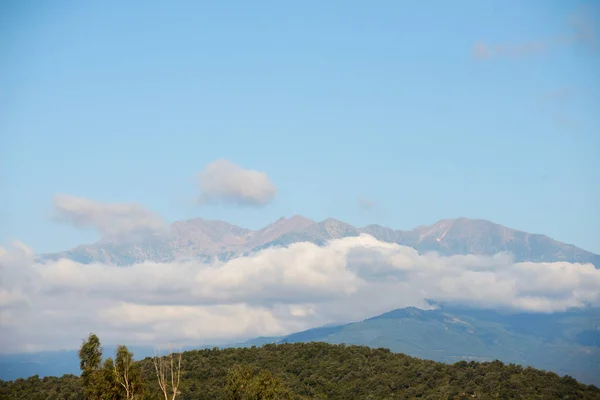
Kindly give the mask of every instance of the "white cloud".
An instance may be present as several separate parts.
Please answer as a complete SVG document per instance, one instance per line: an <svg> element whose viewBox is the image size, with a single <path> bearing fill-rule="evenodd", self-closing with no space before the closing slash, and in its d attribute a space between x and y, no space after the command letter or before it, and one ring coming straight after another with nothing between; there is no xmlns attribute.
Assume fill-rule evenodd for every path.
<svg viewBox="0 0 600 400"><path fill-rule="evenodd" d="M216 339L227 337L242 337L248 335L260 335L266 332L284 332L283 328L275 316L269 310L257 307L251 307L245 304L217 305L210 307L162 305L150 305L123 303L108 308L102 311L99 316L99 320L108 328L119 330L131 330L135 332L139 330L142 334L147 333L152 334L147 338L152 340L154 335L161 336L167 338L174 332L188 340L200 340L208 338ZM148 329L149 325L153 329Z"/></svg>
<svg viewBox="0 0 600 400"><path fill-rule="evenodd" d="M146 262L127 267L119 267L99 264L83 265L66 259L42 264L34 263L31 251L19 243L9 250L0 249L1 282L0 289L0 351L33 351L45 349L75 348L90 331L96 332L107 344L123 342L133 345L159 345L169 341L184 343L224 343L257 336L281 335L329 323L363 319L392 309L409 306L425 307L427 299L490 307L511 307L516 309L542 311L562 310L587 304L600 305L600 271L590 264L514 262L509 254L499 254L492 257L471 255L445 257L434 253L422 255L411 248L379 241L368 235L335 240L322 247L309 243L298 243L285 247L268 249L223 263L205 264L191 260L163 264Z"/></svg>
<svg viewBox="0 0 600 400"><path fill-rule="evenodd" d="M149 210L138 204L132 203L104 203L81 197L72 196L64 194L58 194L53 197L55 218L60 221L69 223L79 228L93 228L105 237L117 237L121 239L128 239L163 233L167 227L165 221L156 213Z"/></svg>
<svg viewBox="0 0 600 400"><path fill-rule="evenodd" d="M228 204L234 204L240 206L263 206L271 202L275 197L277 193L277 189L266 173L253 170L245 169L230 161L221 159L213 162L207 165L204 170L199 173L198 178L201 194L199 200L201 204L215 204L219 203Z"/></svg>

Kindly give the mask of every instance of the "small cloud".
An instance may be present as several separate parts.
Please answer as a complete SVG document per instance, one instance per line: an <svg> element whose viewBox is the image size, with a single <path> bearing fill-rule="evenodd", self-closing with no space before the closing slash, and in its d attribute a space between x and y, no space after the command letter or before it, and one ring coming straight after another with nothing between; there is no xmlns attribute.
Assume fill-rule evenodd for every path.
<svg viewBox="0 0 600 400"><path fill-rule="evenodd" d="M555 90L551 90L543 92L539 98L539 102L543 102L560 101L569 99L573 93L573 89L571 86L567 86Z"/></svg>
<svg viewBox="0 0 600 400"><path fill-rule="evenodd" d="M491 57L491 51L487 45L484 43L479 41L477 42L476 42L474 46L473 53L474 58L479 59L487 59Z"/></svg>
<svg viewBox="0 0 600 400"><path fill-rule="evenodd" d="M574 92L573 88L570 85L565 87L544 92L536 100L536 102L543 112L549 114L558 126L564 129L573 130L577 129L577 123L570 117L568 112L571 98L572 99Z"/></svg>
<svg viewBox="0 0 600 400"><path fill-rule="evenodd" d="M53 197L54 215L55 220L68 223L79 228L90 228L95 230L105 237L128 239L140 236L144 237L162 233L166 230L166 223L158 214L149 210L138 204L132 203L104 203L85 198L62 194L58 194Z"/></svg>
<svg viewBox="0 0 600 400"><path fill-rule="evenodd" d="M271 202L275 197L277 193L277 189L266 173L253 170L245 169L228 160L221 159L208 164L203 171L198 174L198 180L201 192L199 200L200 204L232 204L240 206L249 206L258 207L263 206Z"/></svg>
<svg viewBox="0 0 600 400"><path fill-rule="evenodd" d="M522 58L544 54L553 48L562 45L585 44L593 48L596 42L596 24L590 13L582 9L572 14L568 19L568 23L571 33L560 36L551 37L520 43L503 43L491 44L478 41L474 44L472 53L474 58L478 60L488 60L494 58Z"/></svg>
<svg viewBox="0 0 600 400"><path fill-rule="evenodd" d="M552 175L548 174L550 173L544 173L540 178L540 182L544 182L542 183L548 182L552 179Z"/></svg>
<svg viewBox="0 0 600 400"><path fill-rule="evenodd" d="M575 33L569 39L579 41L587 44L592 47L594 47L596 43L596 34L597 22L596 20L588 8L583 8L569 17L569 23Z"/></svg>
<svg viewBox="0 0 600 400"><path fill-rule="evenodd" d="M358 197L357 200L357 204L359 208L366 211L371 210L375 208L375 203L372 201L366 198L362 197Z"/></svg>
<svg viewBox="0 0 600 400"><path fill-rule="evenodd" d="M502 57L500 58L519 58L541 54L545 53L549 47L549 43L545 41L534 41L525 43L509 44L499 44L491 45L479 41L474 45L473 54L474 58L480 60Z"/></svg>

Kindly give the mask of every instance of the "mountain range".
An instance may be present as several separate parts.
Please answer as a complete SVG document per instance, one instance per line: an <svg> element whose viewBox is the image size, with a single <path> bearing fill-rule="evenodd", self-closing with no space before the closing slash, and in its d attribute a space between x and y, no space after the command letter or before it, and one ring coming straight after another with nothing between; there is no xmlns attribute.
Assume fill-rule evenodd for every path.
<svg viewBox="0 0 600 400"><path fill-rule="evenodd" d="M445 362L498 359L502 361L528 365L570 375L586 383L600 384L600 315L600 309L592 308L547 314L535 313L504 314L493 310L451 308L443 306L435 310L400 309L362 321L338 326L327 326L276 338L258 338L234 346L250 346L271 343L319 341L384 347L418 357ZM171 223L168 234L133 242L106 238L92 244L79 246L67 251L37 256L40 261L66 258L83 263L102 263L123 266L145 261L168 262L181 258L196 258L206 262L216 259L227 260L267 248L306 241L321 245L332 239L356 236L365 233L383 241L412 247L422 253L436 251L443 255L473 254L490 256L502 252L512 252L516 261L551 262L559 261L589 263L600 269L600 256L542 235L511 229L485 220L461 218L442 220L430 226L421 226L409 231L396 230L376 225L359 228L335 219L316 222L301 216L280 219L261 229L253 231L223 222L198 218ZM78 373L77 352L50 352L24 355L0 355L0 380L33 375L59 375L63 373ZM136 357L152 355L152 349L135 349Z"/></svg>
<svg viewBox="0 0 600 400"><path fill-rule="evenodd" d="M462 218L441 220L431 226L421 226L409 231L396 230L378 225L370 225L360 228L332 218L317 223L300 215L289 218L282 218L259 230L249 230L222 221L206 220L198 218L175 222L170 225L168 234L133 242L104 239L92 244L79 246L64 252L40 255L39 260L54 260L66 258L83 263L97 262L116 265L128 265L144 261L169 262L179 258L197 258L204 261L218 259L222 261L245 255L265 248L306 241L321 245L332 239L355 236L366 233L382 241L413 247L421 253L436 251L443 255L471 254L478 255L492 255L502 252L511 252L517 261L550 262L559 261L591 263L600 269L600 256L572 245L563 243L541 234L532 234L502 226L486 220Z"/></svg>

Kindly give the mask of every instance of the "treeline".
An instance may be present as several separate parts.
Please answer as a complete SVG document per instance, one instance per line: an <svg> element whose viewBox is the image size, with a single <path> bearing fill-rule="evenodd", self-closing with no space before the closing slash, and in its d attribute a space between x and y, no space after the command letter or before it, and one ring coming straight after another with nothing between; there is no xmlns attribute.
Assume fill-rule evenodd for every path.
<svg viewBox="0 0 600 400"><path fill-rule="evenodd" d="M20 379L10 382L0 382L0 399L84 400L158 399L167 400L215 399L246 400L281 399L491 399L600 399L600 389L580 383L568 376L561 377L553 373L496 361L480 363L463 361L450 365L393 353L386 349L372 349L362 346L349 346L320 343L269 344L262 347L202 350L173 353L134 362L132 354L123 346L119 346L114 358L103 359L100 343L96 336L92 334L80 349L82 377L72 376Z"/></svg>

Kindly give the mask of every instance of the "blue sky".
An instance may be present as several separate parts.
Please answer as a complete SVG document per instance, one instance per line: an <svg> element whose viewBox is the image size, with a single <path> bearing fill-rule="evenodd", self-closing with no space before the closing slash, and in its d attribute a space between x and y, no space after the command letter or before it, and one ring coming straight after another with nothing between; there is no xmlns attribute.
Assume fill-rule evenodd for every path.
<svg viewBox="0 0 600 400"><path fill-rule="evenodd" d="M600 8L597 2L561 1L482 1L434 2L366 1L142 2L4 1L0 8L0 244L17 238L40 252L61 250L98 239L94 234L50 221L53 194L64 193L105 202L139 202L171 221L199 216L257 229L282 216L300 214L316 220L334 217L356 225L375 223L403 230L457 216L487 219L507 226L549 236L600 253L600 158L600 75L600 44L597 39ZM273 203L258 208L198 205L196 174L215 159L227 159L243 167L265 172L279 190ZM375 206L368 211L357 206L357 198L369 199Z"/></svg>

